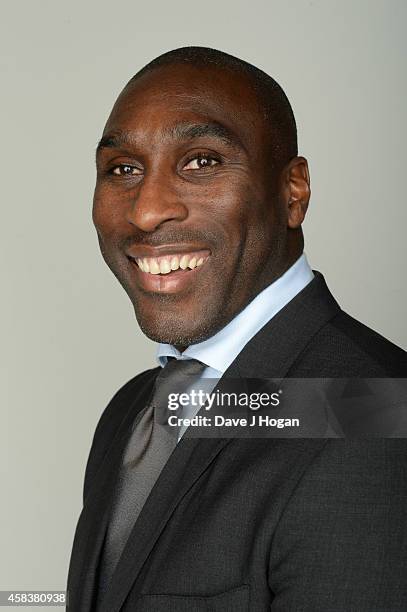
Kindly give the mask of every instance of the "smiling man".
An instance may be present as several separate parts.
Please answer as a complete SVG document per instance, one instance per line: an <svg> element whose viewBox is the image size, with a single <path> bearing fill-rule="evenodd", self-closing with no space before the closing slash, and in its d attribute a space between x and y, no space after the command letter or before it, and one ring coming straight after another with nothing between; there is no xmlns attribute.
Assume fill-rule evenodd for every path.
<svg viewBox="0 0 407 612"><path fill-rule="evenodd" d="M406 353L343 312L331 295L320 272L311 271L303 252L302 225L310 197L308 162L298 155L294 115L283 91L271 77L247 63L216 50L194 47L174 50L152 61L131 79L115 103L97 150L97 181L92 214L103 257L128 294L143 333L158 343L159 367L139 374L118 391L104 412L96 430L86 470L83 509L76 532L68 582L70 608L76 612L161 611L366 610L406 610L407 603L405 580L406 550L401 543L406 534L406 445L404 440L341 440L332 435L315 439L191 437L182 430L171 436L163 425L162 396L189 388L185 377L221 379L340 377L400 378L406 375Z"/></svg>
<svg viewBox="0 0 407 612"><path fill-rule="evenodd" d="M301 225L309 199L309 182L306 159L296 157L296 129L290 106L281 89L272 81L263 85L264 93L253 88L254 76L230 70L203 69L200 65L175 63L142 71L128 84L116 103L107 123L97 154L98 177L95 195L94 220L105 260L122 283L134 305L141 328L153 340L186 346L207 339L227 323L262 290L293 264L302 253Z"/></svg>

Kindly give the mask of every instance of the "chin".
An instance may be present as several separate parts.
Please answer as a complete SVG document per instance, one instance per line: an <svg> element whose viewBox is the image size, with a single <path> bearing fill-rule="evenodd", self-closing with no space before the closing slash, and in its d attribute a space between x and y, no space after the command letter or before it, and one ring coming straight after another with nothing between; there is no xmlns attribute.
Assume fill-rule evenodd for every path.
<svg viewBox="0 0 407 612"><path fill-rule="evenodd" d="M161 313L153 317L151 312L147 314L135 308L135 312L138 323L143 333L150 339L155 342L163 343L186 347L203 341L209 338L217 331L217 327L214 323L207 320L198 320L191 315L187 319L178 313L174 314Z"/></svg>

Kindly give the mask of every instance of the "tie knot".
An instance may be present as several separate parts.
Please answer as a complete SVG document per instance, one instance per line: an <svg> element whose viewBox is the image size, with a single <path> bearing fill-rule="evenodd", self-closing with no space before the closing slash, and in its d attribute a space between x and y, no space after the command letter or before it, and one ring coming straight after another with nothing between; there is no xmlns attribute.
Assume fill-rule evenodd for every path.
<svg viewBox="0 0 407 612"><path fill-rule="evenodd" d="M157 378L162 379L174 376L200 376L206 367L207 366L200 361L195 359L178 359L171 357L169 357L166 364L162 369Z"/></svg>
<svg viewBox="0 0 407 612"><path fill-rule="evenodd" d="M181 393L186 391L202 374L207 365L195 359L179 360L173 358L168 360L166 364L158 375L155 382L155 388L153 394L153 404L158 408L163 408L168 406L169 395L172 393Z"/></svg>

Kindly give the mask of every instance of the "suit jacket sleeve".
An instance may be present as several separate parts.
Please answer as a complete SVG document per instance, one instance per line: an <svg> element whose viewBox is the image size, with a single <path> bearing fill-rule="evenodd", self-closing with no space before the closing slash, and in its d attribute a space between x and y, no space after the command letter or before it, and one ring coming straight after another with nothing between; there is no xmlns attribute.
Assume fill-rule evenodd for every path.
<svg viewBox="0 0 407 612"><path fill-rule="evenodd" d="M304 475L286 506L280 520L272 542L269 572L269 585L275 596L271 608L273 612L296 610L313 612L322 611L393 612L407 610L407 582L406 578L407 558L407 440L388 439L384 440L330 440Z"/></svg>

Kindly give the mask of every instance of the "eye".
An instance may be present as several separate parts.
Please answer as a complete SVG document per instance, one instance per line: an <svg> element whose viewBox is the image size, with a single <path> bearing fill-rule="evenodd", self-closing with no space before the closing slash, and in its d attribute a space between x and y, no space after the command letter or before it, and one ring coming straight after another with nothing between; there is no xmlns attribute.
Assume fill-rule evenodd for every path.
<svg viewBox="0 0 407 612"><path fill-rule="evenodd" d="M142 174L142 170L140 168L126 164L121 164L117 166L113 168L112 167L111 173L115 175L122 176L129 176L138 175Z"/></svg>
<svg viewBox="0 0 407 612"><path fill-rule="evenodd" d="M194 158L190 159L188 163L182 168L185 170L204 170L219 164L219 160L216 159L208 154L209 155L203 154L197 154Z"/></svg>

